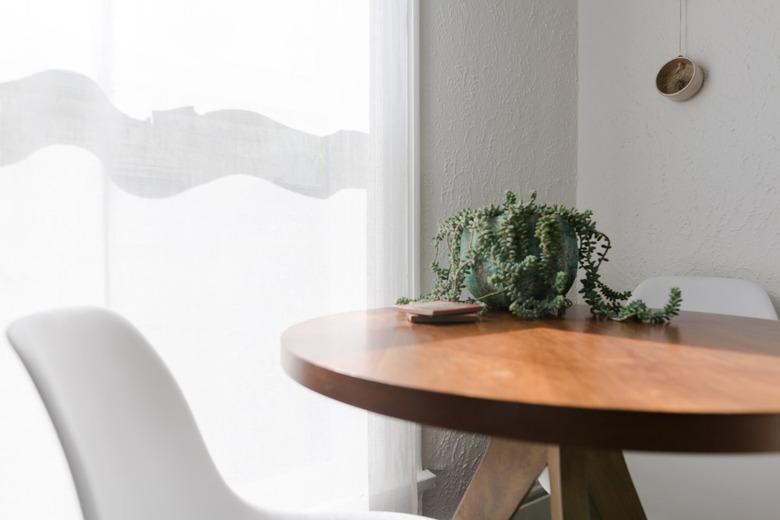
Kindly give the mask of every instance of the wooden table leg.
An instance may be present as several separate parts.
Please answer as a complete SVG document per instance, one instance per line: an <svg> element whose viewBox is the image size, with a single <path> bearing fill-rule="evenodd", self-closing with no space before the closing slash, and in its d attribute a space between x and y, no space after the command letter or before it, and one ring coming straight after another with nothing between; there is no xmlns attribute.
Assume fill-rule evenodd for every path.
<svg viewBox="0 0 780 520"><path fill-rule="evenodd" d="M606 520L614 519L631 520L647 520L635 487L621 451L589 451L586 466L586 476L590 497L602 517Z"/></svg>
<svg viewBox="0 0 780 520"><path fill-rule="evenodd" d="M569 447L550 447L548 463L550 473L551 493L550 506L553 520L647 520L621 451L600 451Z"/></svg>
<svg viewBox="0 0 780 520"><path fill-rule="evenodd" d="M453 518L455 520L509 520L535 482L547 462L547 446L519 441L492 438L490 443L476 472Z"/></svg>
<svg viewBox="0 0 780 520"><path fill-rule="evenodd" d="M552 520L590 520L590 514L591 508L586 479L586 453L583 449L564 447L549 447L548 464L551 491L550 506Z"/></svg>

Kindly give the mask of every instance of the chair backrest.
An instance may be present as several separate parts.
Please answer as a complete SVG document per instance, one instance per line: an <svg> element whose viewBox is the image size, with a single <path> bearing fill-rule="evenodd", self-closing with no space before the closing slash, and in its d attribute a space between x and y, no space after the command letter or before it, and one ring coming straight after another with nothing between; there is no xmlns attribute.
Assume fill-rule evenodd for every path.
<svg viewBox="0 0 780 520"><path fill-rule="evenodd" d="M234 495L221 478L210 457L183 395L161 359L136 329L120 316L102 309L80 308L46 312L16 321L8 328L8 338L29 372L48 410L68 460L86 520L213 520L219 518L249 518L248 507Z"/></svg>
<svg viewBox="0 0 780 520"><path fill-rule="evenodd" d="M675 276L664 276L645 280L632 292L632 299L641 299L651 307L662 307L668 298L669 288L678 287L682 290L682 310L777 320L778 316L766 291L755 283L737 279L709 277Z"/></svg>

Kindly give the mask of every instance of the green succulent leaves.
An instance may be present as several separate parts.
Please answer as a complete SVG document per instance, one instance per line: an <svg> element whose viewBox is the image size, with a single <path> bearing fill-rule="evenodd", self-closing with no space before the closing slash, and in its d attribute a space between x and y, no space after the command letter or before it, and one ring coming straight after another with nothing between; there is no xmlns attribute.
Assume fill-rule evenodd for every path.
<svg viewBox="0 0 780 520"><path fill-rule="evenodd" d="M433 290L420 300L476 301L486 308L506 308L521 319L537 319L560 316L573 304L566 296L579 268L582 274L580 294L595 316L621 321L631 319L649 323L665 323L679 313L682 296L678 287L671 290L667 304L661 309L651 309L641 300L628 301L631 293L614 291L600 280L599 270L611 247L609 237L597 230L590 211L580 211L560 205L539 204L533 191L527 201L518 200L514 193L508 191L503 204L462 210L443 221L433 239L436 252L431 268L435 276ZM443 249L448 262L444 266L438 261ZM398 302L409 303L409 298L399 298ZM463 298L467 288L471 298Z"/></svg>

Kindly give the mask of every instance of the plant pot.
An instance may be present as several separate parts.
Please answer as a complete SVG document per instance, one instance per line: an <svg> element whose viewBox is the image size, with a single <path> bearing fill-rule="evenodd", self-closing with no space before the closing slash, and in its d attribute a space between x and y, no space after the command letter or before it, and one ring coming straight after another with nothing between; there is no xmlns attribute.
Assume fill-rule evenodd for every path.
<svg viewBox="0 0 780 520"><path fill-rule="evenodd" d="M490 279L496 272L496 267L493 261L488 258L483 258L478 260L476 268L467 273L464 280L466 288L473 298L485 302L491 309L504 310L509 308L510 298L491 283ZM576 279L579 257L577 236L574 230L566 220L559 219L561 240L560 255L555 259L556 271L565 273L565 293L570 289ZM553 288L555 279L525 287L522 299L541 299L550 298L555 296ZM532 217L528 219L526 224L532 237L530 247L526 250L517 252L516 262L520 263L529 255L540 257L540 242L535 236L536 218ZM461 250L465 251L471 238L471 232L465 231L461 238ZM496 228L496 219L491 219L487 224L492 231Z"/></svg>

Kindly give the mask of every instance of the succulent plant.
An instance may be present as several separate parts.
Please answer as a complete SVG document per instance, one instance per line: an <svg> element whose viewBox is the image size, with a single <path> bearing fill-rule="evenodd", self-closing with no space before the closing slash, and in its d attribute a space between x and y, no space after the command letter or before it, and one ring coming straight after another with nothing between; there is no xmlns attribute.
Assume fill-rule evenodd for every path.
<svg viewBox="0 0 780 520"><path fill-rule="evenodd" d="M573 303L566 295L576 279L578 267L582 272L580 295L595 316L617 320L633 319L648 323L665 323L679 313L682 298L680 288L671 288L667 305L660 309L652 309L640 300L629 301L631 293L615 291L601 281L599 270L611 248L609 237L597 230L591 211L581 211L561 205L549 205L536 202L536 193L531 193L528 201L518 200L514 193L507 192L503 204L462 210L443 221L433 239L437 251L431 267L436 278L432 291L419 300L473 301L483 304L483 309L506 309L522 319L536 319L561 316ZM443 266L439 261L442 248L446 248L447 263ZM399 298L398 303L409 303L409 298Z"/></svg>

